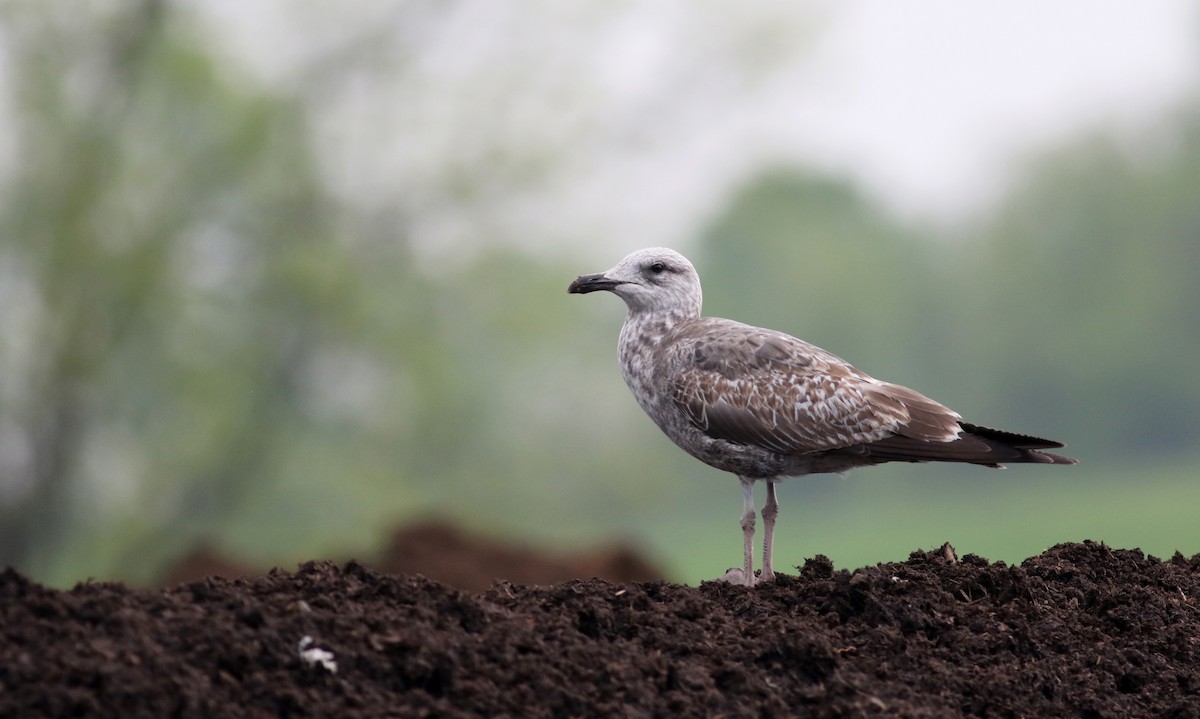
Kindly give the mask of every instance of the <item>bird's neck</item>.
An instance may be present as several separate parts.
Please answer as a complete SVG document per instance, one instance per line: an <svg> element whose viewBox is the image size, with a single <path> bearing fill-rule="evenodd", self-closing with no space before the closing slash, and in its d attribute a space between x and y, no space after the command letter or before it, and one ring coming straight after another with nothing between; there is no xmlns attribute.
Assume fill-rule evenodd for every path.
<svg viewBox="0 0 1200 719"><path fill-rule="evenodd" d="M663 401L652 378L652 368L656 366L655 359L666 337L680 324L698 317L698 312L680 309L651 311L635 311L631 309L627 315L621 331L618 346L618 357L623 377L642 408L655 417L654 409L657 403Z"/></svg>
<svg viewBox="0 0 1200 719"><path fill-rule="evenodd" d="M696 310L681 308L649 311L630 309L621 330L618 346L619 360L628 382L633 366L645 360L658 349L667 335L680 324L697 318L699 314Z"/></svg>
<svg viewBox="0 0 1200 719"><path fill-rule="evenodd" d="M699 314L696 310L681 308L649 311L645 310L630 310L627 315L621 333L621 342L635 341L651 346L657 346L672 329L681 323L696 318Z"/></svg>

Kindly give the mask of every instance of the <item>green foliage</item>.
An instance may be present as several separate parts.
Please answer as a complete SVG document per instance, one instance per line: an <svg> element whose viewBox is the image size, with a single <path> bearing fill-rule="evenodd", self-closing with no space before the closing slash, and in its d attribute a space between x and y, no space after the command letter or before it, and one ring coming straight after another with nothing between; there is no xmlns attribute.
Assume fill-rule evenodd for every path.
<svg viewBox="0 0 1200 719"><path fill-rule="evenodd" d="M306 131L294 105L261 93L249 93L229 82L170 18L163 3L147 2L91 17L111 31L97 36L84 15L67 19L30 7L10 17L7 44L22 112L15 117L22 162L4 192L0 262L21 269L29 285L29 324L4 333L9 355L28 355L28 362L5 373L4 420L28 450L15 498L4 509L0 562L39 567L50 576L80 573L56 563L110 528L117 517L144 532L89 569L103 574L110 565L144 577L157 557L207 531L277 464L291 425L306 424L297 410L297 378L318 337L347 314L333 298L347 295L349 256L329 238L328 216L309 156Z"/></svg>
<svg viewBox="0 0 1200 719"><path fill-rule="evenodd" d="M918 383L936 376L925 368L938 368L937 351L952 339L945 330L954 313L948 298L955 290L945 279L945 263L934 256L940 248L921 243L915 231L900 226L846 183L775 169L754 180L733 199L729 209L706 233L697 259L705 284L705 312L787 331L861 364L863 369L900 381Z"/></svg>
<svg viewBox="0 0 1200 719"><path fill-rule="evenodd" d="M1001 343L1013 343L1022 350L993 365L988 376L996 385L1013 389L1006 397L1009 404L1030 406L1051 424L1073 426L1093 450L1114 457L1188 451L1200 441L1200 382L1195 377L1193 359L1200 350L1200 326L1194 320L1200 305L1200 291L1192 273L1200 263L1200 212L1193 192L1200 178L1200 116L1191 112L1182 114L1175 125L1170 151L1147 157L1124 153L1111 139L1088 137L1043 158L1026 183L982 234L975 272L989 280L982 284L974 308L978 316L987 312L996 329L982 346L987 353L1002 353Z"/></svg>
<svg viewBox="0 0 1200 719"><path fill-rule="evenodd" d="M0 271L23 278L25 295L3 319L6 358L0 428L29 454L5 453L10 475L0 507L0 560L53 583L91 576L150 580L169 559L199 541L261 563L286 563L334 553L363 554L402 517L431 512L455 515L484 526L546 538L574 533L574 542L607 534L610 517L655 494L641 473L663 465L636 451L605 459L647 436L648 419L628 428L611 420L635 416L612 364L614 338L573 322L564 287L573 270L533 263L523 254L496 250L431 277L416 272L402 226L362 216L327 195L315 168L303 106L227 75L164 4L149 2L67 19L30 5L9 17L7 47L14 76L21 163L2 197ZM586 377L602 378L615 390L598 402ZM581 500L597 510L581 521L572 510ZM596 306L594 312L619 322L620 309Z"/></svg>
<svg viewBox="0 0 1200 719"><path fill-rule="evenodd" d="M1200 326L1193 320L1200 298L1192 272L1200 263L1200 215L1193 197L1200 166L1200 118L1184 116L1171 152L1149 159L1123 154L1111 140L1093 137L1051 154L1032 170L1028 182L970 238L921 238L880 213L850 187L783 172L767 173L744 190L706 236L702 254L707 311L792 331L846 357L877 376L915 386L982 422L1060 436L1086 455L1111 457L1192 450L1200 437L1200 385L1190 367L1200 348Z"/></svg>

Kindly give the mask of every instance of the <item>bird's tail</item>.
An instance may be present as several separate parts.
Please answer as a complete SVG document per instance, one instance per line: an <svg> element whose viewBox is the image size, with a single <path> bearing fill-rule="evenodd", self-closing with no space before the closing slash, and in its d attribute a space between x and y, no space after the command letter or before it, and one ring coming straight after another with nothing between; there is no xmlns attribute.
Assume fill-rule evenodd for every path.
<svg viewBox="0 0 1200 719"><path fill-rule="evenodd" d="M1061 442L984 427L960 421L962 432L958 438L947 442L925 440L897 435L873 442L846 448L838 452L862 455L878 463L893 461L920 462L961 462L999 468L1009 463L1077 464L1076 459L1044 451L1065 446Z"/></svg>
<svg viewBox="0 0 1200 719"><path fill-rule="evenodd" d="M1016 452L1020 455L1016 458L1007 458L1002 461L1020 463L1040 463L1072 465L1079 463L1076 459L1039 450L1061 448L1066 446L1061 442L984 427L964 422L960 422L964 435L987 443L992 450L998 452Z"/></svg>

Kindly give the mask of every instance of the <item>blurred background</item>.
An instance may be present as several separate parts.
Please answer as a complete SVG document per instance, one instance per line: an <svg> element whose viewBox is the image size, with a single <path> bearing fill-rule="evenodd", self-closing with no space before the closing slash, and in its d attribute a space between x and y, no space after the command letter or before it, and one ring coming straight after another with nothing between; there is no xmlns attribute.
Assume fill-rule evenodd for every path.
<svg viewBox="0 0 1200 719"><path fill-rule="evenodd" d="M1079 467L897 466L784 482L776 563L785 569L821 552L842 568L898 559L949 540L962 552L1015 563L1057 542L1094 539L1163 556L1200 549L1200 5L1178 0L1097 6L1084 0L965 6L953 0L814 2L631 1L587 4L512 0L314 2L9 0L0 4L0 562L54 586L89 578L152 582L196 546L263 568L317 558L371 557L401 524L436 516L486 536L561 553L616 540L638 547L676 581L698 582L740 562L737 479L693 461L659 433L627 394L614 358L624 307L614 296L567 296L571 278L606 269L631 249L664 244L688 253L704 277L707 313L785 330L833 351L875 376L913 386L981 424L1065 440Z"/></svg>

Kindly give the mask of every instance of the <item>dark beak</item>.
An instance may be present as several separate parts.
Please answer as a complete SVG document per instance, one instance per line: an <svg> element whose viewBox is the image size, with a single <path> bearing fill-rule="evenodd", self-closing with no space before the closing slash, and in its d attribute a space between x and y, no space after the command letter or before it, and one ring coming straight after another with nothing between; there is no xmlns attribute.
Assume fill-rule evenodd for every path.
<svg viewBox="0 0 1200 719"><path fill-rule="evenodd" d="M568 292L574 294L582 294L601 290L610 291L625 282L608 278L603 273L580 276L572 282L568 288Z"/></svg>

